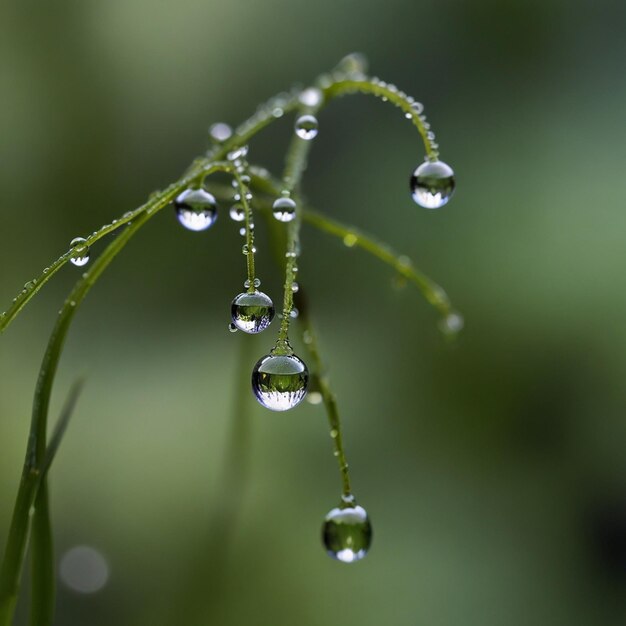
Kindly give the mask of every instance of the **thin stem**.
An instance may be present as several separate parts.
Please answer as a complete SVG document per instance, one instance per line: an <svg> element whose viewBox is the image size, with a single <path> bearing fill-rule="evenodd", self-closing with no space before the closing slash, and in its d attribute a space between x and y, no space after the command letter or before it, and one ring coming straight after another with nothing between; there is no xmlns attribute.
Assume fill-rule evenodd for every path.
<svg viewBox="0 0 626 626"><path fill-rule="evenodd" d="M330 428L330 433L334 446L334 454L338 462L342 483L344 496L351 496L351 485L348 465L343 442L342 430L336 398L331 388L328 376L325 373L319 350L317 338L314 331L307 306L305 302L300 308L299 320L303 331L303 340L311 356L312 372L319 382L319 389L326 411Z"/></svg>
<svg viewBox="0 0 626 626"><path fill-rule="evenodd" d="M430 129L430 125L423 113L423 105L395 87L376 78L369 78L362 76L358 78L352 78L348 76L339 76L333 81L328 81L322 85L322 90L326 100L357 92L374 95L397 106L404 112L406 117L415 125L422 138L428 159L434 161L439 157L439 147L435 140L435 135Z"/></svg>
<svg viewBox="0 0 626 626"><path fill-rule="evenodd" d="M233 174L236 181L239 195L244 211L245 220L246 254L247 277L248 293L252 293L256 290L255 283L255 253L256 251L254 243L254 226L252 210L247 195L249 192L249 187L243 180L240 172L237 167ZM245 167L242 163L241 169L245 171Z"/></svg>
<svg viewBox="0 0 626 626"><path fill-rule="evenodd" d="M44 476L37 493L34 505L35 510L32 522L32 544L31 549L32 575L32 591L30 621L30 626L51 626L53 622L55 606L55 580L53 542L50 518L49 499L47 481Z"/></svg>

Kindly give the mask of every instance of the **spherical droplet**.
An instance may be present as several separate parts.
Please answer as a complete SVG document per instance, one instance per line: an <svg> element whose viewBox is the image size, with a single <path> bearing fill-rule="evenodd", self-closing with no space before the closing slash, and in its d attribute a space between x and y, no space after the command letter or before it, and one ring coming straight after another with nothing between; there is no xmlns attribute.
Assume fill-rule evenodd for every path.
<svg viewBox="0 0 626 626"><path fill-rule="evenodd" d="M241 222L245 220L245 211L242 205L238 204L234 204L230 209L229 214L231 219L236 222Z"/></svg>
<svg viewBox="0 0 626 626"><path fill-rule="evenodd" d="M450 335L454 335L458 333L463 329L464 325L464 320L462 315L452 310L446 317L441 320L440 325L440 329L446 334Z"/></svg>
<svg viewBox="0 0 626 626"><path fill-rule="evenodd" d="M269 326L274 316L275 312L274 306L272 301L265 293L258 291L251 293L246 292L238 294L233 300L231 306L231 316L233 324L239 329L247 333L254 334L261 332Z"/></svg>
<svg viewBox="0 0 626 626"><path fill-rule="evenodd" d="M293 408L303 400L307 392L309 376L307 367L301 359L294 355L275 355L271 354L265 356L258 361L254 367L252 375L252 386L253 392L260 404L271 410L278 411L283 411Z"/></svg>
<svg viewBox="0 0 626 626"><path fill-rule="evenodd" d="M227 140L232 136L233 130L228 124L219 122L212 125L209 130L209 134L214 141L218 143L221 143Z"/></svg>
<svg viewBox="0 0 626 626"><path fill-rule="evenodd" d="M236 148L231 151L227 154L227 159L230 161L236 161L246 157L248 153L248 145L244 145Z"/></svg>
<svg viewBox="0 0 626 626"><path fill-rule="evenodd" d="M291 222L296 216L296 205L295 201L288 197L281 197L274 202L272 208L274 218L282 222Z"/></svg>
<svg viewBox="0 0 626 626"><path fill-rule="evenodd" d="M439 208L446 204L454 193L455 187L454 173L451 167L441 161L426 161L416 168L410 180L410 184L413 200L422 207L433 209Z"/></svg>
<svg viewBox="0 0 626 626"><path fill-rule="evenodd" d="M76 237L71 241L70 246L73 252L77 255L70 258L70 262L77 267L85 266L90 260L90 252L89 247L85 245L86 241L84 238Z"/></svg>
<svg viewBox="0 0 626 626"><path fill-rule="evenodd" d="M203 189L187 189L180 194L174 201L174 205L177 217L180 223L186 228L193 231L202 231L207 229L217 220L217 204L214 196Z"/></svg>
<svg viewBox="0 0 626 626"><path fill-rule="evenodd" d="M300 103L306 106L311 107L315 107L319 105L322 101L323 96L322 91L315 87L310 87L301 92L299 99Z"/></svg>
<svg viewBox="0 0 626 626"><path fill-rule="evenodd" d="M372 527L367 512L361 506L348 504L344 502L341 506L333 509L326 515L322 530L322 540L328 554L332 557L344 563L351 563L360 560L368 553L372 538Z"/></svg>
<svg viewBox="0 0 626 626"><path fill-rule="evenodd" d="M318 133L318 120L312 115L308 114L299 117L296 121L295 126L295 131L298 137L304 140L310 140L316 137Z"/></svg>

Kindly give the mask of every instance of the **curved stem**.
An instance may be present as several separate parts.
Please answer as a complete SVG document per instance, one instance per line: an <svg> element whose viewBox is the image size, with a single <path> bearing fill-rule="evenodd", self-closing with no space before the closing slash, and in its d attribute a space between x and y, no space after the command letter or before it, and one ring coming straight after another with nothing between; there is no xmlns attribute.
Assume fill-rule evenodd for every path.
<svg viewBox="0 0 626 626"><path fill-rule="evenodd" d="M256 290L255 283L255 255L256 251L254 243L254 225L252 211L248 197L249 187L244 181L237 167L233 174L236 181L239 195L244 211L245 226L246 248L247 286L248 293L252 293ZM242 163L241 168L245 172L245 167Z"/></svg>

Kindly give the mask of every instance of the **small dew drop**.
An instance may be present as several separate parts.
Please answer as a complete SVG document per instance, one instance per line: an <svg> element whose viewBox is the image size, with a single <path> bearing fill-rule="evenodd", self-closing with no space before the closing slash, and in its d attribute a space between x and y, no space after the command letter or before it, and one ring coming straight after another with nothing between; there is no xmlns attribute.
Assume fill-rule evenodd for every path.
<svg viewBox="0 0 626 626"><path fill-rule="evenodd" d="M291 222L296 216L296 205L295 201L288 197L281 197L274 201L272 208L272 212L275 219L281 222Z"/></svg>
<svg viewBox="0 0 626 626"><path fill-rule="evenodd" d="M297 293L299 290L299 286L297 282L293 282L291 286L291 290L293 293Z"/></svg>
<svg viewBox="0 0 626 626"><path fill-rule="evenodd" d="M342 498L342 504L338 507L333 509L326 515L322 529L322 542L329 556L344 563L351 563L361 560L369 551L372 539L372 529L368 514L364 508L357 505L352 497L351 503Z"/></svg>
<svg viewBox="0 0 626 626"><path fill-rule="evenodd" d="M81 267L87 264L90 259L90 251L85 239L80 237L75 237L70 243L70 247L72 248L72 252L77 255L70 258L70 262L77 267Z"/></svg>
<svg viewBox="0 0 626 626"><path fill-rule="evenodd" d="M232 136L233 132L232 128L228 124L219 122L214 124L209 128L209 132L211 139L217 143L221 143L227 140Z"/></svg>
<svg viewBox="0 0 626 626"><path fill-rule="evenodd" d="M275 411L285 411L293 408L303 400L307 393L309 377L308 370L304 362L295 355L282 354L282 355L271 354L265 356L258 361L254 367L252 375L252 390L259 403L266 408Z"/></svg>
<svg viewBox="0 0 626 626"><path fill-rule="evenodd" d="M349 233L344 236L343 241L344 245L350 248L355 246L358 240L358 237L352 233Z"/></svg>
<svg viewBox="0 0 626 626"><path fill-rule="evenodd" d="M455 188L455 184L454 173L451 167L441 161L427 161L418 166L411 177L410 184L413 200L422 207L430 209L436 209L445 205L453 195Z"/></svg>
<svg viewBox="0 0 626 626"><path fill-rule="evenodd" d="M230 209L229 214L231 219L236 222L241 222L245 220L245 211L242 205L238 204L234 204Z"/></svg>
<svg viewBox="0 0 626 626"><path fill-rule="evenodd" d="M462 315L457 312L450 312L445 318L441 320L440 324L440 328L443 333L450 335L454 335L458 333L463 329L464 325L464 319Z"/></svg>
<svg viewBox="0 0 626 626"><path fill-rule="evenodd" d="M241 229L240 227L239 234L242 236L246 236L246 229L247 228L243 227Z"/></svg>
<svg viewBox="0 0 626 626"><path fill-rule="evenodd" d="M338 437L339 433L340 432L336 429L331 429L330 434L331 438L335 439Z"/></svg>
<svg viewBox="0 0 626 626"><path fill-rule="evenodd" d="M174 203L177 219L183 226L189 230L199 232L207 229L213 225L217 218L217 204L214 196L203 189L190 189L184 191L175 199Z"/></svg>
<svg viewBox="0 0 626 626"><path fill-rule="evenodd" d="M234 333L238 331L238 330L237 326L233 323L231 322L228 326L229 331L232 333Z"/></svg>
<svg viewBox="0 0 626 626"><path fill-rule="evenodd" d="M252 253L252 254L256 253L256 248L255 246L249 247L248 244L244 244L242 248L242 253L245 255Z"/></svg>
<svg viewBox="0 0 626 626"><path fill-rule="evenodd" d="M306 398L307 402L312 405L320 405L323 399L322 394L318 391L311 391L307 394Z"/></svg>
<svg viewBox="0 0 626 626"><path fill-rule="evenodd" d="M318 120L312 115L307 114L299 117L296 121L295 126L295 131L297 136L304 140L310 140L316 137L318 133Z"/></svg>
<svg viewBox="0 0 626 626"><path fill-rule="evenodd" d="M320 89L314 87L310 87L301 92L299 98L299 102L305 106L312 107L316 107L320 105L322 101L323 95Z"/></svg>

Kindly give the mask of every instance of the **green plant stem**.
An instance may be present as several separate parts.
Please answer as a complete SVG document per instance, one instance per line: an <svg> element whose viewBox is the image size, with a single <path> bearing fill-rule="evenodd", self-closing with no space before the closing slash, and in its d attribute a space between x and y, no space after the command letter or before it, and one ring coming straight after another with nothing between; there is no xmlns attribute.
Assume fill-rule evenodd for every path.
<svg viewBox="0 0 626 626"><path fill-rule="evenodd" d="M51 626L53 622L55 606L55 581L53 543L50 518L48 486L46 477L43 477L37 493L34 505L35 510L32 521L32 543L31 547L32 579L32 595L30 609L30 626Z"/></svg>
<svg viewBox="0 0 626 626"><path fill-rule="evenodd" d="M341 424L336 397L331 388L329 379L325 372L319 350L317 338L311 321L308 307L305 303L300 309L299 321L302 327L303 335L303 340L311 356L312 372L319 382L319 388L326 411L330 428L330 433L334 446L334 454L338 462L342 482L343 496L351 496L351 484L348 464L344 448Z"/></svg>
<svg viewBox="0 0 626 626"><path fill-rule="evenodd" d="M254 226L252 210L247 195L250 189L243 181L240 173L235 169L233 175L237 183L238 192L240 196L240 200L244 209L245 223L246 251L246 260L248 288L247 289L248 293L254 293L256 289L255 284L255 256L254 233Z"/></svg>

